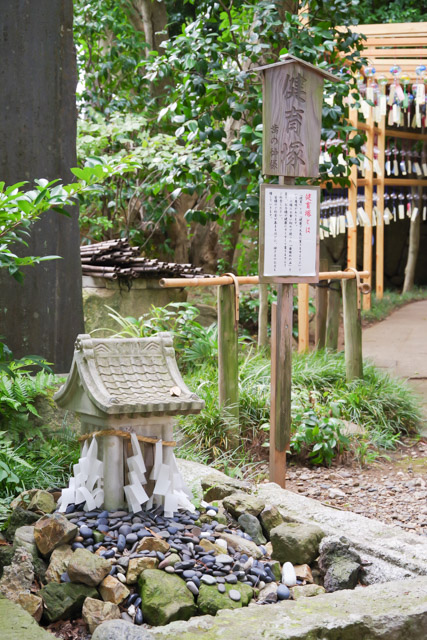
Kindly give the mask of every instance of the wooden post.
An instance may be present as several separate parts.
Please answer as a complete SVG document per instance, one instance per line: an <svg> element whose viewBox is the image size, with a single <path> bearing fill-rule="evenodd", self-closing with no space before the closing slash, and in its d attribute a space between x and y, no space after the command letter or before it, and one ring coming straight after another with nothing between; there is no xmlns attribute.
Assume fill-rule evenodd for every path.
<svg viewBox="0 0 427 640"><path fill-rule="evenodd" d="M291 387L292 365L292 332L293 310L293 284L277 284L277 304L272 311L272 356L270 438L270 480L285 488L286 480L286 453L290 441L291 419Z"/></svg>
<svg viewBox="0 0 427 640"><path fill-rule="evenodd" d="M309 347L309 285L305 283L299 283L298 286L298 352L303 352L308 351Z"/></svg>
<svg viewBox="0 0 427 640"><path fill-rule="evenodd" d="M370 286L372 283L372 256L373 252L372 245L373 233L372 229L373 193L373 162L374 140L374 124L372 108L368 119L366 155L369 161L365 175L366 179L365 194L365 210L371 224L363 226L363 270L371 272L367 282ZM367 293L363 298L363 309L371 309L371 293Z"/></svg>
<svg viewBox="0 0 427 640"><path fill-rule="evenodd" d="M327 321L326 330L326 339L325 344L326 348L331 350L336 351L338 347L338 337L340 317L340 304L341 300L339 283L333 280L329 282L328 297ZM340 265L332 265L330 269L332 271L340 271Z"/></svg>
<svg viewBox="0 0 427 640"><path fill-rule="evenodd" d="M316 307L315 326L315 349L321 349L325 347L326 335L327 307L328 291L327 286L327 282L323 281L316 287L316 296L315 303ZM328 263L327 259L320 259L320 271L326 271L328 268Z"/></svg>
<svg viewBox="0 0 427 640"><path fill-rule="evenodd" d="M353 221L353 226L348 228L347 247L347 267L357 268L357 184L357 165L352 165L350 176L351 184L348 191L349 203L349 211ZM349 111L349 121L351 125L357 129L358 117L358 110L354 108ZM356 156L354 150L352 150L349 156ZM358 133L356 131L349 135L352 137Z"/></svg>
<svg viewBox="0 0 427 640"><path fill-rule="evenodd" d="M259 303L258 326L258 347L266 347L268 343L268 284L259 284Z"/></svg>
<svg viewBox="0 0 427 640"><path fill-rule="evenodd" d="M358 308L358 292L356 279L342 280L343 302L344 326L345 350L346 374L347 381L363 377L362 342L361 315L360 308Z"/></svg>
<svg viewBox="0 0 427 640"><path fill-rule="evenodd" d="M229 445L230 449L238 446L240 438L238 425L239 417L238 361L238 329L236 321L235 289L233 285L218 286L218 371L219 401L226 409L232 419L230 424Z"/></svg>
<svg viewBox="0 0 427 640"><path fill-rule="evenodd" d="M382 115L379 125L380 132L378 134L378 162L382 173L379 177L379 183L377 186L377 206L379 214L377 217L376 230L376 295L377 299L382 299L384 290L384 195L385 189L384 185L385 175L385 153L386 137L385 133L386 125L386 118Z"/></svg>

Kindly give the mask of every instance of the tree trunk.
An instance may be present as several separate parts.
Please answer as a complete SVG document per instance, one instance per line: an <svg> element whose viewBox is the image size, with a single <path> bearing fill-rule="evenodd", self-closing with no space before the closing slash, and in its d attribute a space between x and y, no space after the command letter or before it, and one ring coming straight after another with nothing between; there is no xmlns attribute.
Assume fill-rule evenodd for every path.
<svg viewBox="0 0 427 640"><path fill-rule="evenodd" d="M418 213L415 219L411 218L409 236L409 241L408 256L405 271L405 276L403 288L403 293L409 292L413 289L414 285L415 272L419 249L420 239L420 222L421 218L420 211L420 203L418 209ZM412 193L413 197L418 191L419 198L418 202L422 203L422 188L412 187Z"/></svg>
<svg viewBox="0 0 427 640"><path fill-rule="evenodd" d="M166 3L161 0L131 0L126 6L129 12L129 18L135 29L144 33L148 51L159 51L160 45L164 40L168 38L167 26L168 22Z"/></svg>
<svg viewBox="0 0 427 640"><path fill-rule="evenodd" d="M67 182L74 180L69 167L76 167L76 115L75 92L77 80L75 53L73 42L73 0L2 0L1 8L0 56L2 61L0 69L0 149L0 178L9 185L22 180L31 181L36 178L61 179ZM16 357L32 354L41 355L54 364L56 372L67 372L71 362L76 335L83 331L81 287L81 268L79 250L78 209L74 207L69 218L53 212L48 213L32 228L26 255L59 255L63 259L50 261L25 270L25 280L23 286L18 284L3 272L0 277L0 332Z"/></svg>

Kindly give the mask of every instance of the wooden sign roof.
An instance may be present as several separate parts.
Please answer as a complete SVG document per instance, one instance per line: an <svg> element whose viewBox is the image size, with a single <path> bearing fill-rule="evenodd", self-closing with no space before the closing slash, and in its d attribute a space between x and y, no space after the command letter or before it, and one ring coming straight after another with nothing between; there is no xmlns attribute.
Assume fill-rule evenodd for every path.
<svg viewBox="0 0 427 640"><path fill-rule="evenodd" d="M178 370L171 335L167 333L160 333L153 337L124 339L116 338L93 338L87 334L82 334L77 337L71 370L66 382L55 395L54 399L60 407L67 408L82 414L113 415L127 414L133 416L170 415L198 413L204 408L204 402L186 386Z"/></svg>
<svg viewBox="0 0 427 640"><path fill-rule="evenodd" d="M335 82L340 80L333 74L323 69L309 63L294 56L290 54L286 54L286 55L282 57L280 61L267 65L255 68L252 70L257 72L271 69L276 67L280 67L292 63L299 63L310 71L314 72L321 76L326 80Z"/></svg>

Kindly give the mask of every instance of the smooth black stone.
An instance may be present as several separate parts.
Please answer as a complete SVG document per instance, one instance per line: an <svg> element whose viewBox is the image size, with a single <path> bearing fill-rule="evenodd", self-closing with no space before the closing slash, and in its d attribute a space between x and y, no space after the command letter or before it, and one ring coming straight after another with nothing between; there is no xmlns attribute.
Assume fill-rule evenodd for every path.
<svg viewBox="0 0 427 640"><path fill-rule="evenodd" d="M127 524L121 525L118 530L120 534L126 537L127 535L131 533L131 526Z"/></svg>
<svg viewBox="0 0 427 640"><path fill-rule="evenodd" d="M220 576L218 577L217 578L217 583L221 584L225 583L226 578L224 576Z"/></svg>
<svg viewBox="0 0 427 640"><path fill-rule="evenodd" d="M226 588L224 584L220 583L217 586L217 588L219 592L220 593L224 593L226 592Z"/></svg>
<svg viewBox="0 0 427 640"><path fill-rule="evenodd" d="M109 518L109 523L110 527L115 525L118 524L119 520L116 518Z"/></svg>
<svg viewBox="0 0 427 640"><path fill-rule="evenodd" d="M174 565L174 568L177 569L186 570L194 568L195 562L194 560L189 560L184 562L179 562Z"/></svg>
<svg viewBox="0 0 427 640"><path fill-rule="evenodd" d="M67 572L63 572L60 577L60 581L63 583L67 582L71 582L70 578Z"/></svg>
<svg viewBox="0 0 427 640"><path fill-rule="evenodd" d="M217 576L224 576L224 572L220 570L213 570L212 575Z"/></svg>
<svg viewBox="0 0 427 640"><path fill-rule="evenodd" d="M133 593L127 598L126 605L127 607L133 604L134 604L138 597L138 595L137 593Z"/></svg>
<svg viewBox="0 0 427 640"><path fill-rule="evenodd" d="M241 563L245 564L248 560L249 558L247 554L241 554L239 560Z"/></svg>
<svg viewBox="0 0 427 640"><path fill-rule="evenodd" d="M219 510L219 508L214 506L209 505L209 506L206 507L206 510L212 510L216 512L217 514Z"/></svg>
<svg viewBox="0 0 427 640"><path fill-rule="evenodd" d="M85 504L85 502L84 502L77 504L75 509L77 510L75 511L83 511Z"/></svg>
<svg viewBox="0 0 427 640"><path fill-rule="evenodd" d="M127 516L128 514L128 512L124 511L111 511L113 512L109 512L109 517L112 518L122 518Z"/></svg>
<svg viewBox="0 0 427 640"><path fill-rule="evenodd" d="M113 540L110 536L105 536L103 542L103 544L108 544L114 541Z"/></svg>
<svg viewBox="0 0 427 640"><path fill-rule="evenodd" d="M131 515L125 515L127 516L123 516L122 519L123 522L129 522L131 521L133 516Z"/></svg>
<svg viewBox="0 0 427 640"><path fill-rule="evenodd" d="M245 571L236 571L235 574L239 580L243 580L244 579L246 575Z"/></svg>
<svg viewBox="0 0 427 640"><path fill-rule="evenodd" d="M151 533L148 530L144 529L140 529L137 533L138 539L141 539L145 537L153 537Z"/></svg>
<svg viewBox="0 0 427 640"><path fill-rule="evenodd" d="M290 598L290 592L289 588L285 585L283 584L279 584L277 590L277 596L278 600L285 600Z"/></svg>
<svg viewBox="0 0 427 640"><path fill-rule="evenodd" d="M93 537L92 536L92 530L88 527L86 525L82 525L79 530L79 534L85 539Z"/></svg>
<svg viewBox="0 0 427 640"><path fill-rule="evenodd" d="M152 527L149 528L151 528L153 532L158 533L160 530L161 529L155 526Z"/></svg>
<svg viewBox="0 0 427 640"><path fill-rule="evenodd" d="M159 532L158 530L158 535L160 535L163 539L167 540L169 539L171 534L166 530L160 530Z"/></svg>
<svg viewBox="0 0 427 640"><path fill-rule="evenodd" d="M255 576L263 580L267 575L265 571L264 570L257 567L253 567L250 569L250 573Z"/></svg>
<svg viewBox="0 0 427 640"><path fill-rule="evenodd" d="M100 512L98 516L98 518L100 518L107 519L109 516L109 512L105 510L101 512Z"/></svg>
<svg viewBox="0 0 427 640"><path fill-rule="evenodd" d="M178 531L177 527L171 526L167 528L168 532L172 535L176 534Z"/></svg>
<svg viewBox="0 0 427 640"><path fill-rule="evenodd" d="M108 525L100 524L97 526L97 530L102 533L106 533L110 530Z"/></svg>
<svg viewBox="0 0 427 640"><path fill-rule="evenodd" d="M247 581L248 581L254 586L258 583L259 579L259 578L252 575L247 575Z"/></svg>
<svg viewBox="0 0 427 640"><path fill-rule="evenodd" d="M160 562L164 560L165 559L165 555L162 552L158 551L157 550L156 555L157 557Z"/></svg>
<svg viewBox="0 0 427 640"><path fill-rule="evenodd" d="M76 509L76 508L75 504L71 504L67 506L65 513L68 514L73 513Z"/></svg>
<svg viewBox="0 0 427 640"><path fill-rule="evenodd" d="M141 605L142 601L141 597L138 596L135 601L134 604L135 607L139 607Z"/></svg>
<svg viewBox="0 0 427 640"><path fill-rule="evenodd" d="M99 542L93 545L95 551L101 547L102 545L103 547L103 542Z"/></svg>
<svg viewBox="0 0 427 640"><path fill-rule="evenodd" d="M142 524L142 521L140 517L133 517L132 519L132 523L135 524Z"/></svg>
<svg viewBox="0 0 427 640"><path fill-rule="evenodd" d="M110 571L109 574L111 576L115 576L115 575L117 571L117 566L113 566Z"/></svg>
<svg viewBox="0 0 427 640"><path fill-rule="evenodd" d="M126 535L126 543L129 544L135 544L135 542L138 542L138 538L137 534L133 533L130 533Z"/></svg>
<svg viewBox="0 0 427 640"><path fill-rule="evenodd" d="M267 576L268 577L264 578L264 582L268 583L272 583L271 582L275 581L275 578L271 578L271 577L267 575Z"/></svg>
<svg viewBox="0 0 427 640"><path fill-rule="evenodd" d="M105 558L107 559L115 557L115 553L113 549L108 549L110 550L102 551L100 555Z"/></svg>
<svg viewBox="0 0 427 640"><path fill-rule="evenodd" d="M195 575L194 577L193 575L192 581L199 589L200 585L200 579Z"/></svg>
<svg viewBox="0 0 427 640"><path fill-rule="evenodd" d="M225 576L225 581L230 584L236 584L238 580L236 575L232 574Z"/></svg>
<svg viewBox="0 0 427 640"><path fill-rule="evenodd" d="M118 537L117 544L117 548L119 552L123 552L124 549L126 545L126 539L124 535L119 535Z"/></svg>
<svg viewBox="0 0 427 640"><path fill-rule="evenodd" d="M140 530L145 529L145 525L142 523L134 523L133 525L132 523L131 530L133 532L137 532Z"/></svg>
<svg viewBox="0 0 427 640"><path fill-rule="evenodd" d="M79 548L83 549L85 548L83 544L80 542L76 542L72 544L71 547L73 551Z"/></svg>
<svg viewBox="0 0 427 640"><path fill-rule="evenodd" d="M93 549L94 539L92 538L88 538L90 539L86 539L83 543L86 549L93 551Z"/></svg>
<svg viewBox="0 0 427 640"><path fill-rule="evenodd" d="M182 576L186 579L192 579L196 574L194 570L184 570Z"/></svg>

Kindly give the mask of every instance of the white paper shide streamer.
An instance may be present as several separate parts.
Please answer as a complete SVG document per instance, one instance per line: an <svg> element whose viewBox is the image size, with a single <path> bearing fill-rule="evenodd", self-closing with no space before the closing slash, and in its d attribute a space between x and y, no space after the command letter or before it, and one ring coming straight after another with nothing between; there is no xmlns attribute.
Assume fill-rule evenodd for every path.
<svg viewBox="0 0 427 640"><path fill-rule="evenodd" d="M128 477L128 483L124 488L127 504L131 512L137 512L144 508L149 509L155 506L164 505L164 515L169 518L180 508L194 512L195 508L189 499L191 495L183 480L172 451L167 452L168 463L163 460L163 444L161 440L155 443L154 462L149 479L156 482L150 498L143 486L147 484L146 475L146 468L137 435L132 432L131 436L132 456L127 459ZM73 476L70 480L68 488L64 489L58 502L60 506L59 511L64 513L70 504L79 504L84 503L84 510L89 511L102 507L104 499L103 483L104 479L104 465L98 458L98 444L94 436L89 447L87 439L83 446L81 456L77 464L73 468Z"/></svg>

